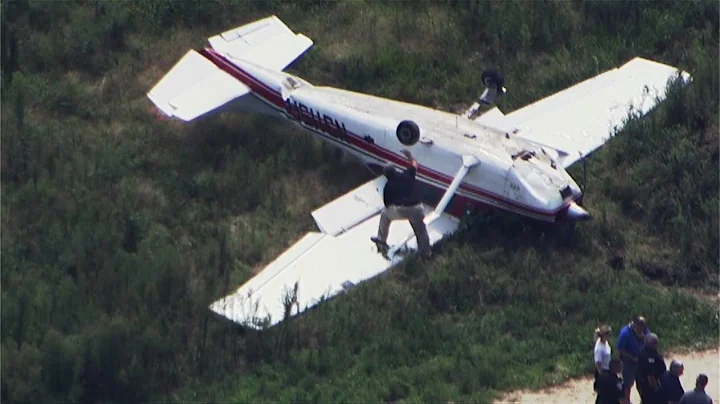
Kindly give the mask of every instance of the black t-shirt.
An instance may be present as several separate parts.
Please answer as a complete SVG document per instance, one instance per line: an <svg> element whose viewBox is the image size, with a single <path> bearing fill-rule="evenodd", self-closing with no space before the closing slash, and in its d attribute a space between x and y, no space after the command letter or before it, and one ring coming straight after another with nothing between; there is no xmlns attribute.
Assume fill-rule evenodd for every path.
<svg viewBox="0 0 720 404"><path fill-rule="evenodd" d="M598 376L597 383L597 394L596 404L618 404L623 397L624 399L623 384L622 379L617 376L617 374L608 371L604 371Z"/></svg>
<svg viewBox="0 0 720 404"><path fill-rule="evenodd" d="M666 403L670 401L679 402L684 393L684 390L678 376L673 375L670 371L666 371L660 380L661 381L662 389L665 400L662 400Z"/></svg>
<svg viewBox="0 0 720 404"><path fill-rule="evenodd" d="M416 168L411 165L408 169L401 173L396 175L388 180L384 190L384 202L385 206L395 205L406 206L412 206L420 203L414 194L414 184L416 172Z"/></svg>
<svg viewBox="0 0 720 404"><path fill-rule="evenodd" d="M638 385L642 391L652 394L653 391L649 382L648 381L648 375L656 378L659 384L661 378L667 369L663 356L656 350L646 346L640 353L638 356Z"/></svg>

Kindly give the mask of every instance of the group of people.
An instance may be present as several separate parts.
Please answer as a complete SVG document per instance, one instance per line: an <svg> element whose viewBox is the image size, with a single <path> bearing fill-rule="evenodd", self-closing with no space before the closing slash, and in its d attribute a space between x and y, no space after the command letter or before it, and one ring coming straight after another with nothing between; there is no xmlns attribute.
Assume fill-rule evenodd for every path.
<svg viewBox="0 0 720 404"><path fill-rule="evenodd" d="M635 385L643 404L713 404L712 399L705 392L705 388L708 383L708 377L701 373L697 378L694 390L685 392L680 381L685 369L681 361L673 360L668 368L662 355L659 351L659 337L648 329L646 318L637 315L631 322L621 329L617 339L617 347L620 357L613 357L609 341L612 331L611 327L604 325L595 330L596 342L594 350L595 375L594 388L597 393L596 404L630 404L630 396L633 385Z"/></svg>

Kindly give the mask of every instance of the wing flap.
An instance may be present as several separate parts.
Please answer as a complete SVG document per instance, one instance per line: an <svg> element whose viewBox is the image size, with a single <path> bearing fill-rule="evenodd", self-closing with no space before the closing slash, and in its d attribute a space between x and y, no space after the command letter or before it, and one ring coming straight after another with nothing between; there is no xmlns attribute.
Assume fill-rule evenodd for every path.
<svg viewBox="0 0 720 404"><path fill-rule="evenodd" d="M212 47L219 52L234 58L246 60L266 68L279 71L283 70L313 45L313 41L302 34L296 34L291 30L276 16L272 16L230 30L207 39Z"/></svg>
<svg viewBox="0 0 720 404"><path fill-rule="evenodd" d="M318 209L311 213L319 229L323 232L335 236L351 228L375 214L381 211L384 206L382 194L386 180L385 176L380 176L362 185Z"/></svg>
<svg viewBox="0 0 720 404"><path fill-rule="evenodd" d="M678 73L677 68L641 58L635 58L619 68L608 71L506 115L503 119L505 124L513 126L519 130L517 136L555 149L567 156L559 162L566 168L605 143L617 129L621 128L631 110L643 115L650 111L665 95L665 90L669 80ZM682 71L683 78L687 80L690 76Z"/></svg>

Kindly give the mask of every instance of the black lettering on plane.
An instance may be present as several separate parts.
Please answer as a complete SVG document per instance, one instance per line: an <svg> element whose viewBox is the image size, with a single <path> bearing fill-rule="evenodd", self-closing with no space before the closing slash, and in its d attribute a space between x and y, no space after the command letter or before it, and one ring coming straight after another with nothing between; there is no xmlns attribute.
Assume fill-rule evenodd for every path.
<svg viewBox="0 0 720 404"><path fill-rule="evenodd" d="M342 128L340 135L345 139L347 139L348 133L344 123L340 123L337 121L335 121L336 125L338 128L339 131L340 127Z"/></svg>
<svg viewBox="0 0 720 404"><path fill-rule="evenodd" d="M285 101L286 111L295 119L315 129L328 134L340 140L347 142L348 137L348 133L344 123L342 123L326 114L322 114L320 111L316 111L296 101L292 101L289 99Z"/></svg>
<svg viewBox="0 0 720 404"><path fill-rule="evenodd" d="M308 107L302 104L299 104L299 107L301 112L303 116L309 113Z"/></svg>
<svg viewBox="0 0 720 404"><path fill-rule="evenodd" d="M328 132L329 132L335 128L335 125L332 118L331 117L327 115L323 115L323 121L326 126Z"/></svg>

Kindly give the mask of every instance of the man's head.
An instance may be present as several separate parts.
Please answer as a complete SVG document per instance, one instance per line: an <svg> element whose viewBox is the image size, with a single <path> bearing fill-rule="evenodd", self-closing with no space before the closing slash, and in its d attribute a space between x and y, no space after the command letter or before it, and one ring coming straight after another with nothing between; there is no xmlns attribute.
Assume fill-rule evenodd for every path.
<svg viewBox="0 0 720 404"><path fill-rule="evenodd" d="M670 373L678 377L682 376L682 375L684 371L684 366L682 362L677 360L672 360L670 366Z"/></svg>
<svg viewBox="0 0 720 404"><path fill-rule="evenodd" d="M636 335L642 335L646 329L647 325L646 319L642 316L638 315L638 316L634 317L632 321L631 326Z"/></svg>
<svg viewBox="0 0 720 404"><path fill-rule="evenodd" d="M649 333L646 337L645 342L646 340L646 344L649 348L656 349L657 349L659 345L659 339L656 334L652 333Z"/></svg>
<svg viewBox="0 0 720 404"><path fill-rule="evenodd" d="M696 389L705 391L704 390L708 383L708 379L707 375L703 374L701 374L697 377L696 382Z"/></svg>
<svg viewBox="0 0 720 404"><path fill-rule="evenodd" d="M612 373L619 374L622 370L622 363L620 359L618 358L614 358L610 360L609 364L609 368Z"/></svg>
<svg viewBox="0 0 720 404"><path fill-rule="evenodd" d="M396 169L394 165L389 163L385 165L384 165L382 170L385 177L389 179L393 178L396 174Z"/></svg>

